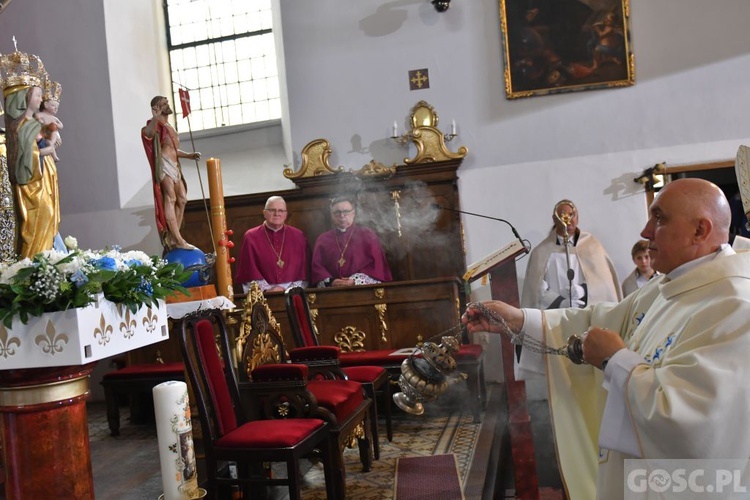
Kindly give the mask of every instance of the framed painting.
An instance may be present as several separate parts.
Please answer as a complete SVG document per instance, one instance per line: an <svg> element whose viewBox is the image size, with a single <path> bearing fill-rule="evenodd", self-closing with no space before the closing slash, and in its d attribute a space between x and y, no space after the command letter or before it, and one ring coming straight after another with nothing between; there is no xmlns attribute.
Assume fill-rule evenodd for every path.
<svg viewBox="0 0 750 500"><path fill-rule="evenodd" d="M628 86L633 85L635 80L634 59L630 46L629 13L629 0L500 0L500 17L504 56L506 97L510 99L576 91Z"/></svg>

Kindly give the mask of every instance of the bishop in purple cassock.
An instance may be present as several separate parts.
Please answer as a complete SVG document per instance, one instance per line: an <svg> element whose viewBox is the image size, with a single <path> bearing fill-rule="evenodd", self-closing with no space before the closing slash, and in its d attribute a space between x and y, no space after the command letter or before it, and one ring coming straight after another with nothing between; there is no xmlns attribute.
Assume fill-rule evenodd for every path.
<svg viewBox="0 0 750 500"><path fill-rule="evenodd" d="M331 216L335 227L319 236L314 246L311 273L311 282L319 286L347 286L392 281L392 274L376 233L370 229L353 223L357 212L349 199L337 198L331 203Z"/></svg>
<svg viewBox="0 0 750 500"><path fill-rule="evenodd" d="M286 204L282 197L271 196L266 203L264 211L264 223L248 230L244 235L235 273L235 281L242 284L246 293L251 282L256 281L263 291L282 291L293 286L307 287L310 264L310 252L306 237L301 230L285 224L287 213Z"/></svg>

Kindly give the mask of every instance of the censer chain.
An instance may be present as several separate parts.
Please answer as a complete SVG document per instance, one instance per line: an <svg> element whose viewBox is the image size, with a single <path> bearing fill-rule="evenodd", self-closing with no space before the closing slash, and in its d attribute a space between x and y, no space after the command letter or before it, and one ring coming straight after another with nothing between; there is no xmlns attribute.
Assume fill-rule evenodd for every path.
<svg viewBox="0 0 750 500"><path fill-rule="evenodd" d="M507 335L513 345L518 345L535 353L558 355L570 358L575 363L580 364L582 361L580 357L580 353L575 351L580 350L580 340L575 336L578 345L571 356L571 345L555 348L549 346L544 343L522 333L513 331L509 326L503 317L491 310L481 303L475 302L467 304L467 309L472 308L479 311L486 317L490 324L500 327L501 331ZM432 337L428 340L440 338L444 336L457 336L465 329L465 325L461 324L452 327Z"/></svg>
<svg viewBox="0 0 750 500"><path fill-rule="evenodd" d="M472 308L478 310L486 317L490 324L497 326L509 337L512 344L521 346L528 349L532 352L544 354L560 355L570 358L570 354L568 346L557 348L553 348L538 340L519 332L514 332L509 326L503 317L491 310L481 303L474 302L467 305L467 308Z"/></svg>

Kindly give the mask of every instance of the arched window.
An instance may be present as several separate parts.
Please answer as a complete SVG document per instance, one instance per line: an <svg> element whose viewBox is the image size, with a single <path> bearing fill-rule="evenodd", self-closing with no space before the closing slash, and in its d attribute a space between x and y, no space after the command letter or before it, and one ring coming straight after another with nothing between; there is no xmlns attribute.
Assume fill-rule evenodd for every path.
<svg viewBox="0 0 750 500"><path fill-rule="evenodd" d="M194 131L280 119L281 112L278 70L274 39L271 0L164 0L167 38L178 130L187 131L188 124L180 112L179 88L189 89L191 105L190 127Z"/></svg>

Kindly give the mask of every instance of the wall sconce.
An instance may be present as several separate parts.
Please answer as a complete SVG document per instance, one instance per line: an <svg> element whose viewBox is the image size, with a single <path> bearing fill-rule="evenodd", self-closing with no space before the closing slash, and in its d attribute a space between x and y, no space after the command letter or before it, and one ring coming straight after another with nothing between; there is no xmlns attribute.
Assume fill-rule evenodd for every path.
<svg viewBox="0 0 750 500"><path fill-rule="evenodd" d="M432 0L431 2L435 8L438 12L443 12L447 11L450 5L450 0Z"/></svg>
<svg viewBox="0 0 750 500"><path fill-rule="evenodd" d="M452 120L450 134L445 134L437 128L438 122L438 116L433 107L425 101L419 101L411 110L406 133L399 135L397 120L393 122L392 131L390 138L402 147L413 142L417 155L413 158L404 158L404 165L417 164L428 161L433 162L444 161L463 158L469 152L465 146L460 146L455 153L447 148L446 143L458 136L455 120Z"/></svg>

